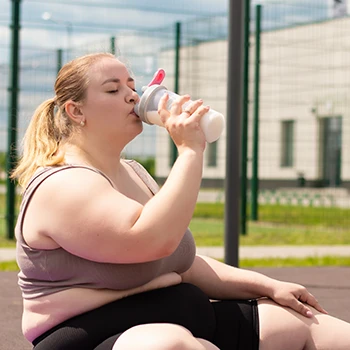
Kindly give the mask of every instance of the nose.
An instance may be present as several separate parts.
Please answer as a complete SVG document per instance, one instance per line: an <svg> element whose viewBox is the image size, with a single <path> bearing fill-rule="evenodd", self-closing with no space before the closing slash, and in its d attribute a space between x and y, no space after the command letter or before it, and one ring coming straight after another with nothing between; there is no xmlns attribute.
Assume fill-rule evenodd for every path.
<svg viewBox="0 0 350 350"><path fill-rule="evenodd" d="M132 92L131 94L127 96L127 101L128 103L132 103L136 104L140 99L139 94L138 96L137 92L133 91Z"/></svg>

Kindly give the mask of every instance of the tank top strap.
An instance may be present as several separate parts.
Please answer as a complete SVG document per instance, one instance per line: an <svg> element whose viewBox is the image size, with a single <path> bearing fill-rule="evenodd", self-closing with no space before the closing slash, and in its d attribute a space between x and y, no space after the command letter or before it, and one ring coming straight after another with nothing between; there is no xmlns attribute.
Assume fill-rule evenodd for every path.
<svg viewBox="0 0 350 350"><path fill-rule="evenodd" d="M77 165L69 164L67 165L41 168L38 170L36 172L30 180L22 194L22 199L18 217L17 221L16 236L17 240L22 241L24 244L22 233L22 228L24 215L29 202L32 196L41 183L49 177L54 174L67 169L78 168L82 168L90 170L95 172L105 177L112 187L115 187L109 177L99 170L95 168L83 165Z"/></svg>
<svg viewBox="0 0 350 350"><path fill-rule="evenodd" d="M135 172L141 179L143 181L153 194L155 194L159 191L159 187L155 180L152 177L147 171L141 164L134 160L124 160L128 165L132 167Z"/></svg>

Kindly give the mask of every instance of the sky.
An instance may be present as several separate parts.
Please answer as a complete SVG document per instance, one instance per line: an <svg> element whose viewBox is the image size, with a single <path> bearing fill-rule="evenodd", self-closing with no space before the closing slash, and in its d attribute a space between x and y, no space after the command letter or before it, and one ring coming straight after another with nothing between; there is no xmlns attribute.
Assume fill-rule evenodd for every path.
<svg viewBox="0 0 350 350"><path fill-rule="evenodd" d="M184 24L188 32L192 30L196 33L198 40L209 39L215 39L212 35L227 37L229 0L89 0L21 0L21 30L20 34L21 52L21 64L27 72L21 77L22 91L24 85L28 90L32 81L44 79L42 85L44 90L46 81L53 78L35 75L35 67L40 65L40 60L46 59L42 53L35 62L31 57L47 50L53 52L58 48L73 47L81 47L90 43L106 41L112 36L120 36L124 34L158 32L163 33L172 28L177 21ZM330 0L251 0L252 29L254 29L254 9L256 4L263 4L263 29L268 30L288 25L292 25L326 19L329 13ZM11 0L0 0L0 147L0 151L4 146L4 132L1 132L6 127L7 109L6 105L8 77L3 74L1 68L8 65L10 54L9 50L10 44ZM130 40L124 40L123 44L125 48L138 44L130 35ZM22 103L26 103L32 99L30 95L22 96ZM147 62L148 57L143 57L142 52L139 59ZM150 40L149 44L150 48L154 43ZM144 46L148 44L145 38Z"/></svg>
<svg viewBox="0 0 350 350"><path fill-rule="evenodd" d="M165 1L155 0L27 0L21 0L22 37L22 44L28 46L58 47L66 45L69 28L71 28L71 44L80 44L86 40L100 37L109 33L113 34L121 31L146 30L168 26L178 21L187 22L197 18L205 18L209 16L226 15L228 12L229 0L172 0ZM257 2L267 6L266 11L271 12L266 14L265 26L269 27L268 18L276 25L278 19L282 24L291 21L307 21L313 18L323 16L329 0L251 0L252 8ZM0 46L9 44L9 33L8 26L11 16L11 0L0 0ZM50 13L51 18L45 21L42 17L44 13ZM57 32L65 34L58 37Z"/></svg>

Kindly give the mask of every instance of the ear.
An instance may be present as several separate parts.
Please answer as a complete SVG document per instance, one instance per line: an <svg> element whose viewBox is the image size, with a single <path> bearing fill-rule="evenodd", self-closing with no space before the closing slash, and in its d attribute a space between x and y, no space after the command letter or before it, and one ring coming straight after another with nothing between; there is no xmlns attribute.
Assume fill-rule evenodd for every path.
<svg viewBox="0 0 350 350"><path fill-rule="evenodd" d="M65 105L65 110L67 114L74 123L80 124L81 121L85 119L84 116L80 103L75 102L71 100L69 100Z"/></svg>

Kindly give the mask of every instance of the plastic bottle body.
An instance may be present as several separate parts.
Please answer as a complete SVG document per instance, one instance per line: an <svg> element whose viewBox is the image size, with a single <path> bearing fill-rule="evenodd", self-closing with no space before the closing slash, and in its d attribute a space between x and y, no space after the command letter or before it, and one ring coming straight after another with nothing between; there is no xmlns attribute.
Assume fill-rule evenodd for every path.
<svg viewBox="0 0 350 350"><path fill-rule="evenodd" d="M170 96L169 97L167 105L167 109L170 110L172 103L180 96L171 91L167 90L164 86L158 85L151 85L145 90L139 102L135 107L135 112L141 119L143 121L149 124L154 124L159 126L163 126L157 111L160 98L166 93ZM225 124L223 115L214 110L210 109L201 119L200 124L207 142L210 143L215 141L219 138L223 131ZM185 107L192 102L190 100L183 105L183 110Z"/></svg>

